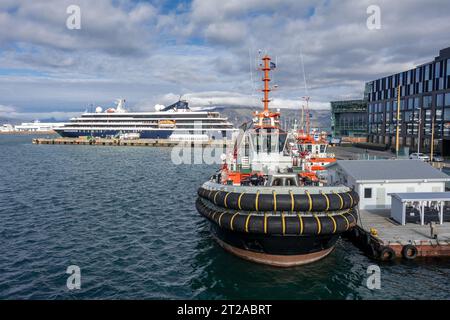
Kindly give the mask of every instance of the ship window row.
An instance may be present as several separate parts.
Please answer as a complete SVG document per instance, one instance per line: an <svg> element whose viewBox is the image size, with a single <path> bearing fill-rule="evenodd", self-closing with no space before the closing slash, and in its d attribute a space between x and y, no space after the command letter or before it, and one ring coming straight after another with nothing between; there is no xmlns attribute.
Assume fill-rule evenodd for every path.
<svg viewBox="0 0 450 320"><path fill-rule="evenodd" d="M134 120L112 119L103 119L99 120L94 118L92 119L86 118L83 118L79 119L75 119L70 122L88 123L86 122L93 123L148 123L150 124L155 123L159 123L159 121L165 121L163 120ZM198 121L198 122L217 123L223 122L227 122L226 119L221 120L215 119L176 119L172 121L176 121L178 123L186 123Z"/></svg>
<svg viewBox="0 0 450 320"><path fill-rule="evenodd" d="M151 114L136 114L134 113L130 114L124 113L105 113L85 114L81 117L94 117L103 118L107 117L111 118L132 116L134 118L155 118L159 119L163 118L165 119L180 118L220 118L220 113L197 114L193 114L189 112L183 113L185 112L177 112L177 113Z"/></svg>
<svg viewBox="0 0 450 320"><path fill-rule="evenodd" d="M179 125L172 127L159 127L161 129L166 129L164 128L171 129L176 128L180 129L187 128L219 128L217 127L224 128L232 128L234 127L230 124L221 124L217 125ZM150 127L148 125L144 126L142 125L124 126L96 125L95 128L111 128L111 130L116 130L122 128L128 128L132 129L136 128L149 129L154 129L158 127ZM73 124L75 125L71 125L64 127L65 129L72 128L77 128L75 129L82 128L94 128L93 126L85 125L77 125Z"/></svg>
<svg viewBox="0 0 450 320"><path fill-rule="evenodd" d="M135 122L127 123L102 123L80 122L71 122L66 126L77 126L90 127L94 126L101 127L109 127L128 126L133 127L137 126L142 127L170 127L191 126L191 127L198 126L231 126L232 124L227 122L213 123L191 122L171 124L160 124L156 123L152 124L140 123Z"/></svg>
<svg viewBox="0 0 450 320"><path fill-rule="evenodd" d="M190 135L199 134L212 134L214 135L215 133L224 134L225 131L219 130L214 131L210 130L206 131L207 130L186 130L184 131L179 131L175 133L178 134L186 134ZM114 135L118 133L124 133L125 131L125 130L76 130L77 133L87 133L89 134L98 133L110 135ZM140 130L126 130L127 132L140 133L144 131ZM214 139L214 136L211 137Z"/></svg>

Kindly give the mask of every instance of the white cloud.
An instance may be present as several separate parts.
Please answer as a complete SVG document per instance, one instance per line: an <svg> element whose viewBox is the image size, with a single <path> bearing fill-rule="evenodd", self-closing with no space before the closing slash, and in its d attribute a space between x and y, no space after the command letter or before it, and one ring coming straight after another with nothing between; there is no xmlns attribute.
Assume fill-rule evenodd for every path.
<svg viewBox="0 0 450 320"><path fill-rule="evenodd" d="M171 104L181 98L188 101L191 108L197 108L213 106L214 107L222 106L233 107L252 106L256 109L261 108L260 96L242 94L234 92L218 91L208 91L204 92L188 93L180 96L180 95L173 93L166 94L158 99L159 103L166 105ZM275 98L270 103L270 107L275 109L278 108L300 108L304 103L302 99L295 100L293 99ZM134 107L134 109L141 110L153 110L154 106L150 101L139 101ZM329 104L311 101L310 109L329 109Z"/></svg>
<svg viewBox="0 0 450 320"><path fill-rule="evenodd" d="M0 114L6 114L10 113L15 112L15 108L11 106L1 105L0 106Z"/></svg>
<svg viewBox="0 0 450 320"><path fill-rule="evenodd" d="M205 30L204 34L207 40L214 42L225 43L237 43L241 41L246 38L247 34L246 33L246 27L245 23L228 21L229 22L222 22L212 23L207 26Z"/></svg>
<svg viewBox="0 0 450 320"><path fill-rule="evenodd" d="M0 105L0 118L8 119L14 122L21 120L25 121L29 121L39 119L50 119L52 118L58 120L65 120L80 114L76 112L63 112L59 111L45 112L21 112L17 107L9 105Z"/></svg>
<svg viewBox="0 0 450 320"><path fill-rule="evenodd" d="M89 52L89 50L103 51L112 54L128 55L139 53L145 53L151 39L151 31L147 25L156 15L156 10L151 4L143 3L137 5L128 10L124 7L114 5L112 1L106 0L93 1L85 0L78 0L77 4L81 10L81 30L70 30L66 28L66 20L68 16L66 9L69 5L73 4L73 0L58 0L38 1L18 0L12 5L6 6L6 10L0 13L0 44L17 43L23 43L57 49ZM9 33L8 30L15 30Z"/></svg>

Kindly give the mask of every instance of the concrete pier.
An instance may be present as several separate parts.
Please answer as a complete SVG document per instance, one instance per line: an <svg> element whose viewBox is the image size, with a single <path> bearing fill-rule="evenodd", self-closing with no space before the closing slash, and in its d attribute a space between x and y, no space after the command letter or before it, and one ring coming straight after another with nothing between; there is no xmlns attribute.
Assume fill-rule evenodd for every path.
<svg viewBox="0 0 450 320"><path fill-rule="evenodd" d="M406 259L401 252L406 245L413 245L417 250L417 257L450 257L450 221L446 221L441 225L433 223L433 228L429 225L422 225L414 223L408 223L405 225L400 225L390 218L390 210L359 210L358 226L348 234L350 240L370 257L383 261L389 261L402 258ZM393 250L385 249L383 252L389 251L394 256L380 254L384 248L389 248Z"/></svg>
<svg viewBox="0 0 450 320"><path fill-rule="evenodd" d="M215 146L219 147L224 146L230 146L234 143L230 140L220 140L198 141L177 141L166 139L135 139L131 140L98 138L93 139L79 138L37 138L32 140L33 144L62 145L83 145L106 146L131 146L154 147L193 146Z"/></svg>

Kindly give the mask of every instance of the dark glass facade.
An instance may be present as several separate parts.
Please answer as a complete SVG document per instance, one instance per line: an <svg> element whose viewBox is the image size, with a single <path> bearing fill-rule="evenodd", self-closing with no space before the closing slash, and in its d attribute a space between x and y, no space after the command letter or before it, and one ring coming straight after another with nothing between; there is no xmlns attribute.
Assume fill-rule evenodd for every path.
<svg viewBox="0 0 450 320"><path fill-rule="evenodd" d="M332 118L331 121L333 137L367 137L367 101L363 100L348 100L346 101L334 101L330 102L331 106L331 114Z"/></svg>
<svg viewBox="0 0 450 320"><path fill-rule="evenodd" d="M375 80L367 83L365 94L368 100L368 142L383 143L392 146L396 146L397 114L397 87L400 86L400 98L399 145L408 147L412 150L417 151L420 142L420 152L430 152L432 143L434 143L434 152L446 156L450 156L450 47L439 51L439 55L431 62L416 67L416 68Z"/></svg>

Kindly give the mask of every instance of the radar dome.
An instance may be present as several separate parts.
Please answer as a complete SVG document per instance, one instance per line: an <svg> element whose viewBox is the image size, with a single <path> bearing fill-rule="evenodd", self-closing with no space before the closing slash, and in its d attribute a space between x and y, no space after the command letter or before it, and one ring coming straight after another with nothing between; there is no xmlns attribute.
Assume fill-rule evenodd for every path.
<svg viewBox="0 0 450 320"><path fill-rule="evenodd" d="M156 111L160 111L164 109L165 107L165 106L160 104L156 104L154 107L154 108Z"/></svg>
<svg viewBox="0 0 450 320"><path fill-rule="evenodd" d="M97 106L95 110L96 113L100 113L104 110L99 106Z"/></svg>

